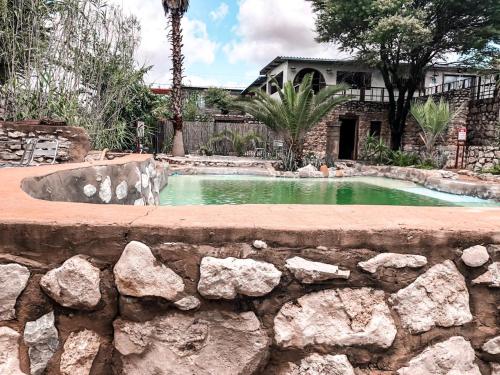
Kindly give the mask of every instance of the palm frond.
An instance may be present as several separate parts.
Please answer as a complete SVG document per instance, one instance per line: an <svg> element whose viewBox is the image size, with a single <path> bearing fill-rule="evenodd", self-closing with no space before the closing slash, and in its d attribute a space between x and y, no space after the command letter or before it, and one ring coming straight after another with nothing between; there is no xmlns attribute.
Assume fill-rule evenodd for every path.
<svg viewBox="0 0 500 375"><path fill-rule="evenodd" d="M173 11L177 11L181 13L186 13L189 7L189 0L162 0L162 4L165 12L165 14L167 14Z"/></svg>

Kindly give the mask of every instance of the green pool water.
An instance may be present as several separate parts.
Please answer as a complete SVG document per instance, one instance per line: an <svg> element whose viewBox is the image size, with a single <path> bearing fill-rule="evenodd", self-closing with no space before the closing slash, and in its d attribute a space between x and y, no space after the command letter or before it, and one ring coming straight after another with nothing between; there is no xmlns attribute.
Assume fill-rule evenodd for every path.
<svg viewBox="0 0 500 375"><path fill-rule="evenodd" d="M470 197L466 197L436 192L422 187L413 183L383 178L374 178L360 177L336 179L287 179L267 177L239 176L213 176L209 175L183 176L170 176L168 186L161 192L161 205L210 205L267 204L368 205L438 206L500 206L494 202Z"/></svg>

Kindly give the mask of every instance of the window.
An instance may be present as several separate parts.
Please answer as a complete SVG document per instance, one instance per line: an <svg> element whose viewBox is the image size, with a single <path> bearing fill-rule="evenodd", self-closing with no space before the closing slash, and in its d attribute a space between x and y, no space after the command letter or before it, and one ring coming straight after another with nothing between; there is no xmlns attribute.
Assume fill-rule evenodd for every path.
<svg viewBox="0 0 500 375"><path fill-rule="evenodd" d="M278 83L279 89L282 89L283 87L283 72L282 72L278 74L274 76L274 77ZM274 81L270 81L269 84L270 88L269 91L271 95L277 92L278 90L278 89L273 82Z"/></svg>
<svg viewBox="0 0 500 375"><path fill-rule="evenodd" d="M294 86L297 90L299 85L301 84L304 78L308 74L312 74L313 77L312 82L312 88L315 94L316 94L327 85L324 76L318 71L311 68L306 68L299 71L299 72L294 79Z"/></svg>
<svg viewBox="0 0 500 375"><path fill-rule="evenodd" d="M367 72L357 72L337 71L337 84L343 83L348 85L355 89L367 88L371 88L371 84L372 74Z"/></svg>
<svg viewBox="0 0 500 375"><path fill-rule="evenodd" d="M449 86L449 89L463 88L467 88L471 86L473 76L471 75L459 75L445 74L443 80L443 84Z"/></svg>
<svg viewBox="0 0 500 375"><path fill-rule="evenodd" d="M380 138L381 134L381 128L382 124L381 121L372 121L370 125L370 130L369 135L376 138Z"/></svg>

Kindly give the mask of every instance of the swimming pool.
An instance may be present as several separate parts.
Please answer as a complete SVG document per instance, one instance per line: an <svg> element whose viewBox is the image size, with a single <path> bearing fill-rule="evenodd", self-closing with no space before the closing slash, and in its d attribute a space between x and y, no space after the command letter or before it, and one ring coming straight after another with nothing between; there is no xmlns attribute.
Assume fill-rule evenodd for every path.
<svg viewBox="0 0 500 375"><path fill-rule="evenodd" d="M229 205L252 204L300 204L333 205L390 205L413 206L447 206L500 207L498 203L477 198L442 193L431 190L410 182L377 177L359 177L332 179L302 179L244 176L184 175L169 176L169 182L166 188L161 192L160 199L161 205L177 206L182 205Z"/></svg>

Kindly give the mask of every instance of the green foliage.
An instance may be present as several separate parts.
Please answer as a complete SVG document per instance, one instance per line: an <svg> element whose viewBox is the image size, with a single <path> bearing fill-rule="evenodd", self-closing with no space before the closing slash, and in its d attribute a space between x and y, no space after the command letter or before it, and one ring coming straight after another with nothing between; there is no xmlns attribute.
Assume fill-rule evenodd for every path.
<svg viewBox="0 0 500 375"><path fill-rule="evenodd" d="M437 104L430 96L425 103L419 102L414 103L411 108L411 114L420 126L423 132L420 135L425 147L425 157L428 159L435 157L435 145L439 137L441 137L454 117L460 113L460 109L454 112L450 110L450 106L442 97Z"/></svg>
<svg viewBox="0 0 500 375"><path fill-rule="evenodd" d="M349 99L339 94L346 89L342 85L326 87L316 95L312 88L312 75L305 76L297 91L291 81L285 83L283 90L280 90L277 81L273 80L273 85L278 86L279 100L259 90L253 91L254 97L249 100L237 102L237 106L282 136L288 149L292 152L293 158L298 165L302 159L305 134L321 121L332 109Z"/></svg>
<svg viewBox="0 0 500 375"><path fill-rule="evenodd" d="M406 167L415 166L420 164L420 158L417 154L409 152L405 152L401 150L397 150L395 151L391 151L389 156L390 164L395 166Z"/></svg>
<svg viewBox="0 0 500 375"><path fill-rule="evenodd" d="M388 162L390 155L390 149L381 138L375 137L371 135L368 135L365 140L362 148L361 155L361 159L367 161L378 164L384 164Z"/></svg>
<svg viewBox="0 0 500 375"><path fill-rule="evenodd" d="M255 145L257 143L262 142L261 137L257 134L252 132L247 134L243 135L237 132L229 130L225 130L220 133L214 135L209 141L207 146L203 148L204 152L213 152L214 149L216 149L215 145L222 142L227 141L230 145L232 151L236 153L236 155L240 157L245 155L251 145Z"/></svg>
<svg viewBox="0 0 500 375"><path fill-rule="evenodd" d="M208 88L204 94L206 106L209 108L215 108L221 111L221 113L225 114L229 113L231 107L232 101L231 95L225 90L220 88L212 87Z"/></svg>
<svg viewBox="0 0 500 375"><path fill-rule="evenodd" d="M500 163L497 163L499 164L495 164L492 168L483 169L482 173L489 173L495 175L500 175Z"/></svg>

